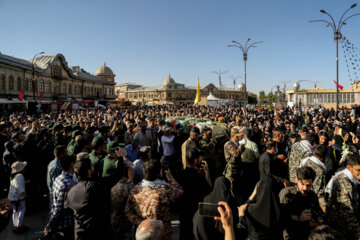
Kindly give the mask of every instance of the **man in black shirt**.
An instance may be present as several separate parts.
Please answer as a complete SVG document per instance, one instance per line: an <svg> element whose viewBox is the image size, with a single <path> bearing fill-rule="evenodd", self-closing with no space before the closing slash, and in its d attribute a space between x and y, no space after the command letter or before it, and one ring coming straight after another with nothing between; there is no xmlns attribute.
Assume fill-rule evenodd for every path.
<svg viewBox="0 0 360 240"><path fill-rule="evenodd" d="M279 195L285 219L284 223L285 223L284 239L294 240L307 239L312 229L323 223L323 212L320 207L317 194L316 194L311 190L316 174L310 167L304 166L305 167L298 168L296 173L297 177L297 185L283 189L281 191Z"/></svg>
<svg viewBox="0 0 360 240"><path fill-rule="evenodd" d="M266 175L270 175L280 184L284 184L286 187L290 185L289 181L285 178L284 173L284 169L286 169L286 165L282 160L275 156L277 151L276 150L276 143L272 141L267 141L265 147L266 151L261 155L259 161L259 165L260 179L263 179Z"/></svg>
<svg viewBox="0 0 360 240"><path fill-rule="evenodd" d="M108 212L103 209L109 204L104 196L104 187L91 179L94 169L91 164L90 159L86 158L76 161L74 169L79 181L68 191L64 206L73 210L74 211L75 233L75 240L111 239L112 235L110 227L110 216L104 214Z"/></svg>
<svg viewBox="0 0 360 240"><path fill-rule="evenodd" d="M186 157L187 163L186 169L182 170L178 179L179 183L183 188L184 192L182 196L179 200L180 230L180 239L193 239L193 228L192 219L194 214L198 208L198 203L202 201L205 196L211 191L211 183L209 171L208 166L206 162L200 160L200 150L196 148L192 148L189 152L188 150Z"/></svg>

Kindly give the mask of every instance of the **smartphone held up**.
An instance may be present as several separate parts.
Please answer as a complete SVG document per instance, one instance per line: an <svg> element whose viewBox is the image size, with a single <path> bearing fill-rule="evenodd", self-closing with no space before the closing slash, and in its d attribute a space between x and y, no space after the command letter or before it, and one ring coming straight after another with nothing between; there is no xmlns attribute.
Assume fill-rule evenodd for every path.
<svg viewBox="0 0 360 240"><path fill-rule="evenodd" d="M217 204L201 202L199 204L199 215L203 216L214 217L220 217L220 214L218 210L218 207L224 208L224 206Z"/></svg>

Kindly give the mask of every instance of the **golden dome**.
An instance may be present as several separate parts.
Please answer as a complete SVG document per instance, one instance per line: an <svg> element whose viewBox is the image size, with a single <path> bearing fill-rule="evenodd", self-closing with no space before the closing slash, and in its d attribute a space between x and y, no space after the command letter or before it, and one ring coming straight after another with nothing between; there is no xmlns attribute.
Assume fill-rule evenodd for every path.
<svg viewBox="0 0 360 240"><path fill-rule="evenodd" d="M104 65L97 69L96 73L94 74L97 76L101 75L104 76L114 76L114 74L112 70L108 67L107 68L106 63L104 63Z"/></svg>

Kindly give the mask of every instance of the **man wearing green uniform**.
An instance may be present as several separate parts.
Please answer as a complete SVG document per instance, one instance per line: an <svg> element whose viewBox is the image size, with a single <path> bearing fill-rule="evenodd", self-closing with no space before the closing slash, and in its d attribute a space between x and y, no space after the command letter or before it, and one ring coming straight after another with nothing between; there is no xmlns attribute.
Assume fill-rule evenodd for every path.
<svg viewBox="0 0 360 240"><path fill-rule="evenodd" d="M92 141L94 137L92 134L86 134L84 138L84 146L82 150L80 151L82 152L91 153L92 151L91 147Z"/></svg>
<svg viewBox="0 0 360 240"><path fill-rule="evenodd" d="M108 155L104 158L103 162L103 166L102 177L108 177L112 175L116 172L116 162L119 161L123 161L124 151L126 154L126 151L122 148L126 147L124 143L119 143L116 141L110 141L107 146Z"/></svg>
<svg viewBox="0 0 360 240"><path fill-rule="evenodd" d="M69 155L74 155L74 156L79 153L80 153L83 148L84 144L83 143L83 135L81 131L80 130L76 130L72 132L72 139L68 145L67 146L67 150Z"/></svg>
<svg viewBox="0 0 360 240"><path fill-rule="evenodd" d="M92 151L89 155L89 159L91 160L91 163L94 168L94 176L97 177L101 176L102 172L102 167L101 169L102 164L101 164L106 154L105 148L106 148L105 142L103 138L99 136L97 136L93 138L92 143Z"/></svg>

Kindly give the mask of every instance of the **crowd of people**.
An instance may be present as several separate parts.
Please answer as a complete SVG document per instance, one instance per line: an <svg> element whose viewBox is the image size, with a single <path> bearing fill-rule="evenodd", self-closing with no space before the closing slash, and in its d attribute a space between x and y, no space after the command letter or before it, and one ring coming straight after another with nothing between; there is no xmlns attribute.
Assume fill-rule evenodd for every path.
<svg viewBox="0 0 360 240"><path fill-rule="evenodd" d="M360 141L360 107L342 108L336 113L334 109L316 108L288 108L278 111L265 108L248 108L164 105L149 107L134 107L130 109L82 110L33 115L14 113L0 118L0 168L1 230L5 227L12 214L13 234L22 234L30 229L23 224L27 211L35 211L38 202L45 198L49 205L49 220L44 229L44 239L172 239L171 219L178 218L180 222L180 239L272 239L360 239ZM208 119L226 124L226 134L214 136L211 127L188 126L186 130L182 124L171 126L167 119L175 116ZM198 211L199 202L218 204L218 214L209 217Z"/></svg>

